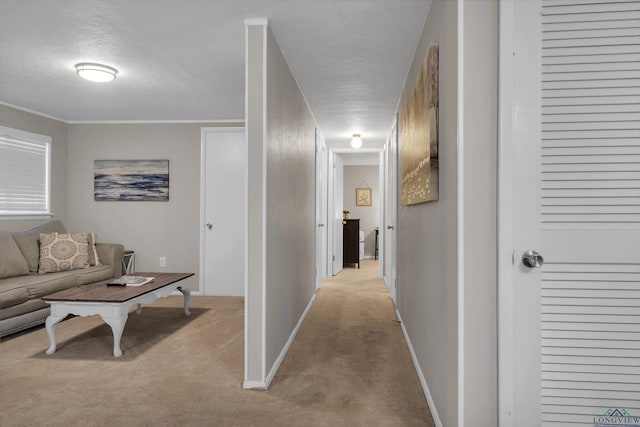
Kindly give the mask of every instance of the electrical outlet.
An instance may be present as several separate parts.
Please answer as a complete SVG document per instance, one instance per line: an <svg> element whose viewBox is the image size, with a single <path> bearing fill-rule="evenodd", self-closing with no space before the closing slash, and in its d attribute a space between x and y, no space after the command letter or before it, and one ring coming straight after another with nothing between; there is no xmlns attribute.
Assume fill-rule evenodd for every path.
<svg viewBox="0 0 640 427"><path fill-rule="evenodd" d="M159 260L159 266L162 267L166 267L166 257L160 257Z"/></svg>

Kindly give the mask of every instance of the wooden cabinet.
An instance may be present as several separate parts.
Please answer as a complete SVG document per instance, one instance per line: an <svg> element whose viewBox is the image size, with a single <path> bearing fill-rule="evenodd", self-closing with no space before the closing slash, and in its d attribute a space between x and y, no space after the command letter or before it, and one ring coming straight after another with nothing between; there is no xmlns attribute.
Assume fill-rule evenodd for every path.
<svg viewBox="0 0 640 427"><path fill-rule="evenodd" d="M360 251L359 232L360 228L359 223L359 219L345 219L343 222L343 267L345 267L349 264L357 264L358 268L360 268Z"/></svg>

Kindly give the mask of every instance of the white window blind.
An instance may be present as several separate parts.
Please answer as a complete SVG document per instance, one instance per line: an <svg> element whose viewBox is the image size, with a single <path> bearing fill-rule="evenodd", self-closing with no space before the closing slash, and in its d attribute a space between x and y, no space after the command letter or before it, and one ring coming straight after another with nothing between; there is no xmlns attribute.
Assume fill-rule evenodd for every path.
<svg viewBox="0 0 640 427"><path fill-rule="evenodd" d="M46 215L50 214L49 190L50 162L50 149L51 141L50 137L1 126L0 127L0 216Z"/></svg>

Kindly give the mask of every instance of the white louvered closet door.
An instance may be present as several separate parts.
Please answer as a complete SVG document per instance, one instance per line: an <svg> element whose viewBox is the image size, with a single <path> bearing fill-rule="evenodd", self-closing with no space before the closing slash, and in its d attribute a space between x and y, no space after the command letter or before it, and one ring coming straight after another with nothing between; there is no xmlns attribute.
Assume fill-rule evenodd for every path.
<svg viewBox="0 0 640 427"><path fill-rule="evenodd" d="M617 408L640 417L640 0L515 0L514 121L515 254L514 327L514 426L594 426L595 418ZM521 260L523 252L532 249L544 256L542 268L527 268Z"/></svg>

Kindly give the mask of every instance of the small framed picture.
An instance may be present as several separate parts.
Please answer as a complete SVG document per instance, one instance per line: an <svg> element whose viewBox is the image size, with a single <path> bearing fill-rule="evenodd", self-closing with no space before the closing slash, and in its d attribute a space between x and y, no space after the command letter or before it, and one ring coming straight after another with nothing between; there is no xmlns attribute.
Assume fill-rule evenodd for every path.
<svg viewBox="0 0 640 427"><path fill-rule="evenodd" d="M357 188L356 191L356 206L372 206L372 193L371 188Z"/></svg>

